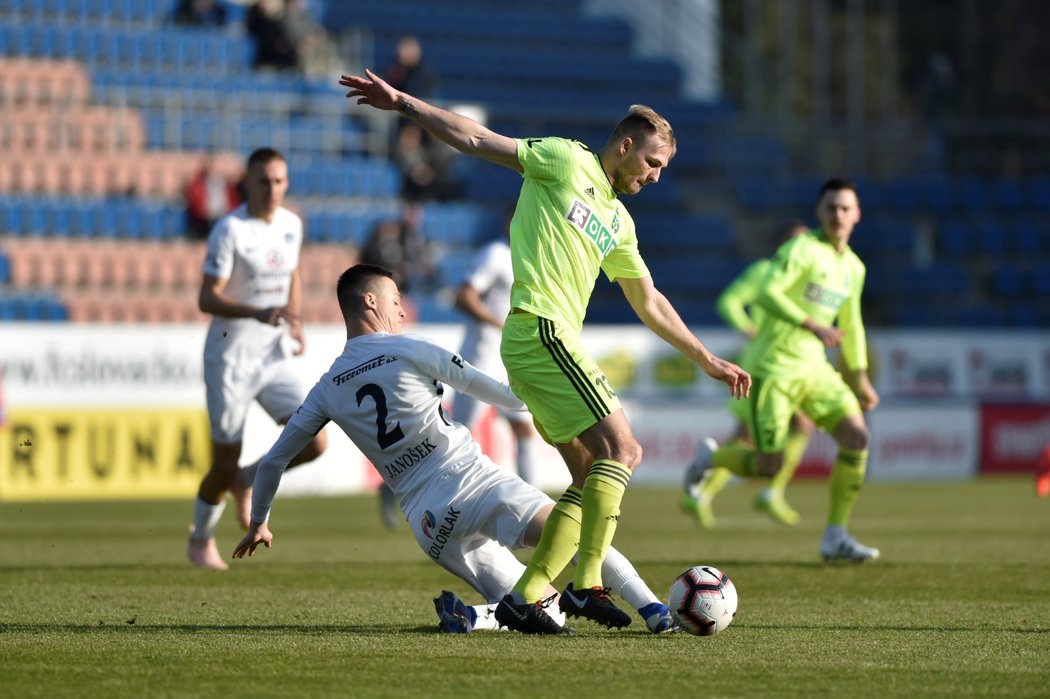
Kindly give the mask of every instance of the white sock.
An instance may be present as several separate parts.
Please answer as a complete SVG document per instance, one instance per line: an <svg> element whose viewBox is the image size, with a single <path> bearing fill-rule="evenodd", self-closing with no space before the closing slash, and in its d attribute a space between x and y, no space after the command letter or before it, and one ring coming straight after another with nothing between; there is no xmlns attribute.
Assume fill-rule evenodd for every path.
<svg viewBox="0 0 1050 699"><path fill-rule="evenodd" d="M216 527L221 517L226 505L225 499L216 505L204 501L198 496L195 503L193 522L194 528L191 538L200 541L212 538Z"/></svg>
<svg viewBox="0 0 1050 699"><path fill-rule="evenodd" d="M824 541L829 542L837 541L847 536L847 532L845 527L841 525L827 525L823 535Z"/></svg>
<svg viewBox="0 0 1050 699"><path fill-rule="evenodd" d="M516 451L516 455L517 473L524 481L535 486L534 478L535 474L533 465L532 448L534 438L530 437L525 439L517 438Z"/></svg>
<svg viewBox="0 0 1050 699"><path fill-rule="evenodd" d="M660 602L659 598L654 594L627 558L613 547L610 547L603 562L601 571L604 584L637 611L651 603Z"/></svg>
<svg viewBox="0 0 1050 699"><path fill-rule="evenodd" d="M610 547L602 564L601 572L603 584L607 586L627 603L637 611L649 604L660 602L659 598L654 594L627 558L614 547ZM572 560L576 564L576 555Z"/></svg>

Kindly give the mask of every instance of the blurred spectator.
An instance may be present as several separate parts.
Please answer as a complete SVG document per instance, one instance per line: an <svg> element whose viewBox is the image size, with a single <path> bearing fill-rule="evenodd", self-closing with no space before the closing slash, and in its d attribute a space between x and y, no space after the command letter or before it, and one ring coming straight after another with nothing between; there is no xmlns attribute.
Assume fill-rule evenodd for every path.
<svg viewBox="0 0 1050 699"><path fill-rule="evenodd" d="M247 33L255 40L255 56L253 60L253 67L280 70L300 70L300 57L294 23L290 26L288 20L288 8L286 0L258 0L248 9L245 20Z"/></svg>
<svg viewBox="0 0 1050 699"><path fill-rule="evenodd" d="M307 14L305 0L258 0L249 9L246 16L246 31L255 39L256 51L252 67L282 70L292 70L308 74L322 73L327 70L334 52L325 30Z"/></svg>
<svg viewBox="0 0 1050 699"><path fill-rule="evenodd" d="M187 225L187 233L192 239L206 240L215 222L238 206L241 201L236 185L214 169L214 164L210 158L205 158L196 174L188 181L185 190Z"/></svg>
<svg viewBox="0 0 1050 699"><path fill-rule="evenodd" d="M388 219L378 222L360 252L360 262L379 265L392 271L398 284L405 294L428 291L434 286L435 271L427 241L421 232L422 208L417 204L405 205L401 219Z"/></svg>
<svg viewBox="0 0 1050 699"><path fill-rule="evenodd" d="M179 25L192 26L204 26L221 27L226 24L227 16L227 10L224 4L218 0L178 0L173 16L174 22Z"/></svg>
<svg viewBox="0 0 1050 699"><path fill-rule="evenodd" d="M394 88L425 99L431 96L436 88L436 77L426 66L423 61L423 52L421 44L415 36L403 36L398 40L395 59L385 72L383 77Z"/></svg>
<svg viewBox="0 0 1050 699"><path fill-rule="evenodd" d="M923 78L922 89L923 107L928 129L927 160L927 168L933 172L939 172L943 170L945 155L945 122L954 107L956 88L956 76L954 67L946 54L937 52L931 55Z"/></svg>
<svg viewBox="0 0 1050 699"><path fill-rule="evenodd" d="M406 201L413 202L434 199L445 200L457 198L461 195L461 186L452 174L451 162L455 152L440 143L430 140L425 131L416 123L405 120L397 134L397 138L392 158L401 170L402 182L401 194Z"/></svg>

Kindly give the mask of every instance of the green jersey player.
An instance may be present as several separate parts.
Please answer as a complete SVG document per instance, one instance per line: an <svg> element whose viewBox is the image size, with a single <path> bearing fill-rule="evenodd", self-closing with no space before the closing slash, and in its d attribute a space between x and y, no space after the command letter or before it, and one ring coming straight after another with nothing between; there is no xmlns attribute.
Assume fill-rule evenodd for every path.
<svg viewBox="0 0 1050 699"><path fill-rule="evenodd" d="M861 215L855 185L848 180L832 179L823 184L818 197L817 212L820 228L785 243L776 252L757 299L766 314L751 345L751 369L755 382L748 403L748 423L755 446L732 444L702 455L695 465L696 480L703 481L717 467L745 476L773 476L782 467L792 416L800 410L834 438L839 447L831 475L829 516L820 550L826 560L843 559L861 561L878 559L879 550L860 544L848 534L847 525L864 478L868 455L869 433L863 412L875 408L880 400L867 375L867 346L860 305L866 268L847 243ZM840 346L846 369L841 375L829 361L825 349Z"/></svg>
<svg viewBox="0 0 1050 699"><path fill-rule="evenodd" d="M625 627L631 618L610 602L601 577L601 563L612 541L625 488L643 454L607 378L581 345L581 327L594 284L600 271L619 284L633 310L650 329L695 362L710 376L727 384L735 397L747 396L751 377L737 366L713 355L689 330L666 298L657 290L639 254L634 224L617 195L634 194L657 180L676 152L676 143L669 123L652 109L637 104L615 128L606 144L595 153L579 142L556 138L514 139L492 131L473 120L436 107L395 89L367 69L364 76L344 75L340 81L356 103L398 112L457 150L515 170L524 178L511 228L512 268L511 310L502 332L501 353L512 389L528 407L541 434L559 450L572 477L572 484L557 502L523 576L497 608L497 619L514 630L546 634L552 628L540 602L545 589L579 550L575 577L561 596L560 607L568 616L581 616L610 627Z"/></svg>
<svg viewBox="0 0 1050 699"><path fill-rule="evenodd" d="M801 516L789 504L784 495L786 487L801 461L814 429L812 421L801 412L794 414L785 447L783 463L779 471L755 497L755 507L782 524L796 525ZM757 300L771 263L770 258L763 258L752 263L726 287L716 300L716 309L725 322L752 341L756 335L760 324L765 315ZM717 442L706 436L699 444L693 461L686 470L685 491L681 503L684 510L692 515L703 528L712 528L715 524L713 500L735 475L725 468L714 469L704 481L702 489L696 481L695 464L703 464L711 451L717 448ZM753 444L747 422L748 405L747 401L729 401L727 408L737 419L737 429L730 443ZM782 228L776 238L779 244L810 231L802 222L794 222ZM737 361L745 370L750 370L754 344L749 342L742 351Z"/></svg>

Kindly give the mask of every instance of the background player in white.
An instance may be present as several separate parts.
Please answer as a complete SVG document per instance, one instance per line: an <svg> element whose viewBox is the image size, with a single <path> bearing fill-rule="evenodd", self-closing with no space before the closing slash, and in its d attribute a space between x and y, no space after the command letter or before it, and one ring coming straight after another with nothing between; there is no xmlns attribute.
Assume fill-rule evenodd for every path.
<svg viewBox="0 0 1050 699"><path fill-rule="evenodd" d="M460 356L478 369L506 383L507 377L500 354L500 343L504 322L511 309L510 294L513 277L513 272L509 242L509 224L514 212L513 207L508 210L504 228L500 236L483 246L476 255L456 294L454 306L468 316L464 338L460 348ZM498 408L499 413L508 423L514 436L517 473L528 483L536 484L532 453L533 445L537 436L529 413ZM453 398L452 417L472 429L482 413L484 406L466 393L457 392Z"/></svg>
<svg viewBox="0 0 1050 699"><path fill-rule="evenodd" d="M233 492L240 523L246 528L254 467L238 470L245 419L250 404L256 400L276 422L285 423L307 393L288 365L289 354L301 354L306 346L301 324L301 288L298 265L303 229L301 218L282 206L288 185L287 164L281 153L269 148L254 151L248 159L245 180L247 202L217 222L210 234L199 297L199 308L213 316L204 346L204 371L212 444L212 465L200 484L187 551L188 558L199 567L215 569L228 568L215 547L214 532L224 510L227 489ZM315 459L326 449L326 436L321 431L308 440L290 462L295 465Z"/></svg>
<svg viewBox="0 0 1050 699"><path fill-rule="evenodd" d="M404 317L398 289L390 271L374 265L355 265L340 276L336 291L348 334L344 351L315 385L269 452L260 460L255 480L249 531L233 552L234 559L253 554L259 544L269 547L273 538L266 522L285 467L330 420L337 424L378 470L395 495L421 548L436 562L471 585L493 606L511 589L525 568L509 549L537 544L554 502L545 494L489 460L463 424L446 419L442 409L442 383L504 408L523 410L524 406L507 385L479 371L454 354L427 341L401 334ZM645 619L654 633L672 630L670 615L622 554L611 549L602 567L605 578ZM494 626L494 617L455 618L455 598L450 601L450 618L441 619L444 630L466 630L479 622ZM545 633L569 632L546 614L552 626ZM551 600L558 594L550 587Z"/></svg>

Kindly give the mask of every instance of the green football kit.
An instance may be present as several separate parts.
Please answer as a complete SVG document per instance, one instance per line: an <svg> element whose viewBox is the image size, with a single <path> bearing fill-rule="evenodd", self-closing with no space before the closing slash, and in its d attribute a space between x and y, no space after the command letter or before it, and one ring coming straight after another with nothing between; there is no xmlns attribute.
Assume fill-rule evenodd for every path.
<svg viewBox="0 0 1050 699"><path fill-rule="evenodd" d="M808 318L825 327L837 323L844 336L841 349L846 368L853 370L867 369L867 347L859 302L867 269L848 246L840 255L820 231L812 231L781 245L773 259L758 300L767 314L749 348L753 381L749 418L750 427L758 449L764 452L780 451L783 447L792 414L800 409L826 431L831 431L842 418L861 413L859 402L829 360L821 340L800 324Z"/></svg>
<svg viewBox="0 0 1050 699"><path fill-rule="evenodd" d="M649 273L639 253L633 220L618 199L597 155L580 142L550 137L516 140L518 158L523 170L523 182L510 228L510 240L514 278L511 293L511 312L502 331L501 354L513 392L526 403L543 437L552 443L567 443L621 407L607 377L583 348L579 338L590 297L600 270L610 279L647 277ZM601 564L612 540L631 469L611 459L597 459L591 464L582 488L572 484L554 505L534 553L515 590L530 602L540 599L551 582L578 552L577 568L572 584L575 591L602 588Z"/></svg>

